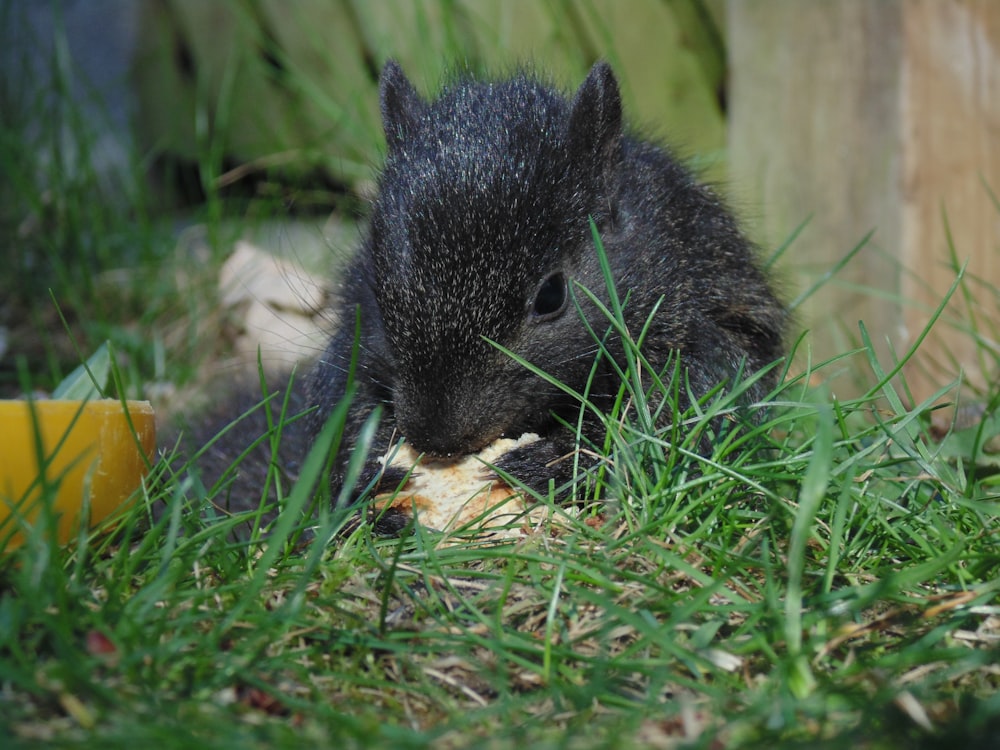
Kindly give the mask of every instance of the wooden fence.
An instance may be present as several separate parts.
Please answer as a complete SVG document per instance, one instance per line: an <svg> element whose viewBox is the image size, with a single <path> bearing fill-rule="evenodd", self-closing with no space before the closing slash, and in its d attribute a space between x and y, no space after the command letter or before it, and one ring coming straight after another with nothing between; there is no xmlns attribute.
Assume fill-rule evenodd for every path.
<svg viewBox="0 0 1000 750"><path fill-rule="evenodd" d="M994 196L1000 192L1000 3L995 0L728 0L727 11L730 84L729 135L732 183L758 214L750 217L759 240L771 245L783 241L804 219L809 221L783 262L792 288L805 286L874 229L873 237L832 283L808 300L799 315L810 328L813 361L845 351L864 320L886 368L915 342L955 278L955 265L967 264L967 295L959 292L905 371L916 401L927 397L962 369L972 386L996 379L1000 352L1000 206ZM839 394L855 393L858 387L845 377L832 385Z"/></svg>

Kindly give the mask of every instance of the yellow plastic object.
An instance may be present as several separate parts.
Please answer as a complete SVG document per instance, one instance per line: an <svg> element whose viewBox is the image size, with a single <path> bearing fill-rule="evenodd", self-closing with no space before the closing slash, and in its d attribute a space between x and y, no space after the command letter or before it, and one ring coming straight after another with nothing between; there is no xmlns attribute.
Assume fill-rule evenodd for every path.
<svg viewBox="0 0 1000 750"><path fill-rule="evenodd" d="M58 517L56 533L61 544L78 531L85 492L89 492L89 524L96 524L120 507L139 485L153 457L155 448L155 427L153 410L147 401L127 401L128 416L121 401L108 399L85 402L52 400L34 401L0 401L0 548L12 549L23 542L23 527L37 521L42 497L54 497L54 509Z"/></svg>

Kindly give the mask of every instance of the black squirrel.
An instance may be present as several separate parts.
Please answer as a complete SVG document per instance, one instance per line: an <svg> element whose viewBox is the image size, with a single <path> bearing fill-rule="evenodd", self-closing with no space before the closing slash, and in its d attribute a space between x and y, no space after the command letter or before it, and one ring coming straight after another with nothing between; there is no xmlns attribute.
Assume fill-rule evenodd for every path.
<svg viewBox="0 0 1000 750"><path fill-rule="evenodd" d="M608 63L596 63L572 99L524 72L501 81L453 80L434 101L423 101L396 62L388 62L378 84L387 151L363 246L340 284L339 328L295 397L312 410L282 451L290 462L312 440L343 397L359 319L355 396L331 480L334 498L362 424L378 405L383 409L364 480L379 471L375 459L400 437L429 456L448 457L473 453L501 437L536 432L542 439L505 454L496 465L528 486L542 492L571 480L575 436L557 417L574 423L580 405L493 345L494 341L580 392L586 387L598 348L570 296L599 332L609 325L583 295L570 293L579 284L605 299L607 292L591 232L592 220L601 237L631 331L639 332L655 309L642 348L651 365L662 368L678 353L688 386L678 389L684 406L689 388L696 398L743 373L753 373L783 357L787 314L731 213L664 148L625 133L618 83ZM591 387L590 399L608 406L620 382L606 362ZM776 384L778 370L772 367L748 392L749 399L761 399ZM584 422L584 437L600 443L604 426ZM613 356L623 348L613 337L608 343ZM247 491L259 500L259 485Z"/></svg>

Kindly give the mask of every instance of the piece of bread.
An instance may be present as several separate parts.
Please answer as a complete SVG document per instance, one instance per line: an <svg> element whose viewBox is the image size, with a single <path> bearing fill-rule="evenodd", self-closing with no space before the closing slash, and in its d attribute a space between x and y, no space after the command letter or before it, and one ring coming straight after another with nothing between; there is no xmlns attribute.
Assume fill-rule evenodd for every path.
<svg viewBox="0 0 1000 750"><path fill-rule="evenodd" d="M537 440L538 435L527 433L516 439L501 438L475 454L465 456L457 460L445 461L422 458L406 444L390 455L389 465L413 472L405 486L395 495L380 494L375 500L376 511L391 511L409 519L414 519L424 527L447 532L466 529L489 533L493 537L511 538L523 535L544 518L544 510L496 477L487 466L512 449Z"/></svg>

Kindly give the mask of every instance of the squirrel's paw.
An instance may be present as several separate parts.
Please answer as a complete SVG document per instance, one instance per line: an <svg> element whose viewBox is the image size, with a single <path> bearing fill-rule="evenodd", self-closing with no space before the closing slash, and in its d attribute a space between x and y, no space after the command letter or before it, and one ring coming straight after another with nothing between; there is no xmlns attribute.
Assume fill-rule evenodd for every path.
<svg viewBox="0 0 1000 750"><path fill-rule="evenodd" d="M573 479L575 462L573 451L550 441L540 440L513 449L506 453L493 463L495 467L539 494L548 495L550 484L554 485L557 497L563 496L568 488L568 483Z"/></svg>
<svg viewBox="0 0 1000 750"><path fill-rule="evenodd" d="M394 492L403 483L404 479L411 478L416 475L399 466L384 466L377 462L372 461L365 465L360 474L354 483L349 497L351 505L360 500L363 496L372 497L380 494ZM335 491L344 484L345 477L341 474L334 477L332 485ZM371 489L366 494L365 489Z"/></svg>
<svg viewBox="0 0 1000 750"><path fill-rule="evenodd" d="M370 478L374 478L377 474L377 481L375 485L375 494L395 491L404 481L419 475L419 472L412 472L403 467L394 465L383 466L379 465Z"/></svg>

